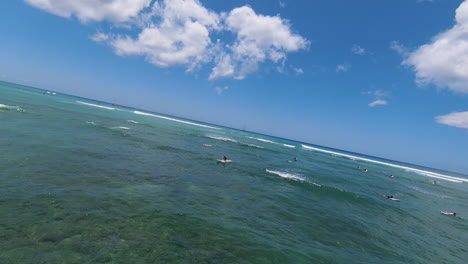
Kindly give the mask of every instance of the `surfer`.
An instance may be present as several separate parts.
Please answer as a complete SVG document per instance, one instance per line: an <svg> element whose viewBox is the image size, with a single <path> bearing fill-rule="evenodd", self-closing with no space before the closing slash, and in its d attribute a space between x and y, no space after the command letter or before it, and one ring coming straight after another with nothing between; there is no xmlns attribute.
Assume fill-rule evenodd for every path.
<svg viewBox="0 0 468 264"><path fill-rule="evenodd" d="M392 195L382 195L386 198L389 199L394 198Z"/></svg>
<svg viewBox="0 0 468 264"><path fill-rule="evenodd" d="M225 157L224 155L223 160L226 161L227 159L226 155Z"/></svg>
<svg viewBox="0 0 468 264"><path fill-rule="evenodd" d="M296 161L298 160L297 157L294 157L293 160Z"/></svg>
<svg viewBox="0 0 468 264"><path fill-rule="evenodd" d="M394 178L396 176L392 175L388 175L389 178Z"/></svg>
<svg viewBox="0 0 468 264"><path fill-rule="evenodd" d="M454 212L450 212L442 211L443 214L451 216L456 216L456 213Z"/></svg>
<svg viewBox="0 0 468 264"><path fill-rule="evenodd" d="M368 171L369 170L365 169L362 171L367 173Z"/></svg>

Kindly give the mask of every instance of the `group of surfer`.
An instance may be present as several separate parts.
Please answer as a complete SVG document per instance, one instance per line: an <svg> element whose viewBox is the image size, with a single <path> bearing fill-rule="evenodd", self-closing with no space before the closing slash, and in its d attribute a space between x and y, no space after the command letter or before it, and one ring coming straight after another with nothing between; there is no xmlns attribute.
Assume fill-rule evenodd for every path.
<svg viewBox="0 0 468 264"><path fill-rule="evenodd" d="M399 199L397 199L392 195L388 195L384 194L382 196L390 200L397 201L399 201ZM454 212L441 211L442 214L450 216L456 216L456 213ZM395 176L391 174L386 176L389 178L394 178ZM368 169L363 169L362 171L366 173L368 172ZM362 170L361 169L358 165L357 169L358 169ZM435 181L432 181L433 184L435 184Z"/></svg>
<svg viewBox="0 0 468 264"><path fill-rule="evenodd" d="M399 201L399 199L397 199L392 195L387 195L385 194L381 196L394 201ZM455 212L451 212L441 211L441 213L450 216L456 216L456 214ZM223 156L223 161L226 162L228 161L228 158L225 156ZM395 176L391 174L386 177L392 178L396 177ZM368 172L368 169L363 169L362 171L366 173ZM298 161L297 157L294 157L293 159L294 161ZM358 165L357 169L358 169L362 170L361 169Z"/></svg>

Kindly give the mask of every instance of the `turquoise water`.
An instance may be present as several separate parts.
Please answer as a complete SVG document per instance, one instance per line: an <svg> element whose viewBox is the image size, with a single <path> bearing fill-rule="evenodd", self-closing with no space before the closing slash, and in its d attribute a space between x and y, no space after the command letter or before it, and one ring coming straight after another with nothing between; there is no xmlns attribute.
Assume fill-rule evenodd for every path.
<svg viewBox="0 0 468 264"><path fill-rule="evenodd" d="M0 143L2 155L0 162L0 263L465 263L468 258L467 185L464 175L419 167L267 136L205 124L80 98L4 83L0 83ZM224 155L234 162L227 164L216 163ZM457 217L442 215L441 210L457 212ZM385 199L381 194L394 195L400 202Z"/></svg>

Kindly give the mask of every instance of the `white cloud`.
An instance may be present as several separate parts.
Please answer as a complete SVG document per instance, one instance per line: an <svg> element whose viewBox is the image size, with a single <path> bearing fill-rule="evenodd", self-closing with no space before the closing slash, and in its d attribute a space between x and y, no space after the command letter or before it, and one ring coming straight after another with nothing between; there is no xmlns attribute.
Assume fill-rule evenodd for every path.
<svg viewBox="0 0 468 264"><path fill-rule="evenodd" d="M351 65L345 64L340 64L342 65L337 65L336 70L336 72L347 72L349 70L350 66Z"/></svg>
<svg viewBox="0 0 468 264"><path fill-rule="evenodd" d="M300 75L304 73L303 69L302 68L298 68L292 67L292 68L297 75Z"/></svg>
<svg viewBox="0 0 468 264"><path fill-rule="evenodd" d="M90 37L90 39L96 42L103 42L109 39L109 36L106 34L99 32L96 33Z"/></svg>
<svg viewBox="0 0 468 264"><path fill-rule="evenodd" d="M421 46L413 52L408 54L403 64L411 67L415 70L417 84L422 85L432 84L439 88L446 88L454 92L463 93L468 93L468 1L464 1L456 11L456 24L450 29L442 33L435 36L430 43Z"/></svg>
<svg viewBox="0 0 468 264"><path fill-rule="evenodd" d="M230 77L234 75L234 67L232 64L232 60L230 55L225 53L220 54L216 59L216 66L213 68L211 73L209 77L209 80L218 79L216 78Z"/></svg>
<svg viewBox="0 0 468 264"><path fill-rule="evenodd" d="M409 53L408 49L398 41L392 41L390 44L390 49L391 49L395 51L399 54L403 56L407 56Z"/></svg>
<svg viewBox="0 0 468 264"><path fill-rule="evenodd" d="M442 124L459 128L463 128L468 129L468 111L464 111L466 112L455 112L445 115L438 116L435 118L438 123Z"/></svg>
<svg viewBox="0 0 468 264"><path fill-rule="evenodd" d="M249 74L257 70L260 63L269 60L275 63L286 59L286 53L308 48L309 43L307 40L298 35L291 32L290 26L287 20L282 19L278 16L269 16L257 15L251 7L247 6L233 9L230 13L226 15L225 21L226 29L233 32L237 35L237 39L233 45L229 46L230 60L230 69L234 69L229 76L239 79L243 79ZM218 74L215 70L220 68L220 63L226 63L226 60L218 59L218 63L210 76L210 80L228 76L227 74L222 75ZM227 55L223 54L221 56L225 57Z"/></svg>
<svg viewBox="0 0 468 264"><path fill-rule="evenodd" d="M279 0L279 3L280 7L285 8L287 6L286 2Z"/></svg>
<svg viewBox="0 0 468 264"><path fill-rule="evenodd" d="M124 56L136 55L145 57L148 62L160 67L168 67L176 65L187 66L187 71L191 71L209 62L215 62L209 80L224 78L244 79L248 75L258 70L261 63L267 62L285 65L287 53L307 49L309 41L299 35L292 32L289 22L279 16L268 16L257 14L251 7L247 6L236 8L227 13L218 13L208 10L197 0L74 0L25 0L31 5L60 16L66 17L77 16L81 22L108 20L112 22L119 22L121 26L132 26L126 28L118 27L118 33L107 33L99 32L90 37L94 41L107 43L112 47L117 55ZM211 39L217 34L227 36L224 41ZM231 36L225 33L231 33L235 36L231 42L227 41ZM134 34L134 28L138 28L138 34ZM299 74L303 71L299 69L295 72Z"/></svg>
<svg viewBox="0 0 468 264"><path fill-rule="evenodd" d="M219 16L203 7L197 0L166 0L161 4L156 3L153 7L153 15L160 20L158 24L151 24L143 29L136 39L126 36L119 36L109 42L111 43L118 55L138 55L145 56L148 61L153 64L162 67L166 67L180 64L189 66L189 71L198 66L198 64L209 61L211 57L209 48L212 43L209 35L210 31L219 27Z"/></svg>
<svg viewBox="0 0 468 264"><path fill-rule="evenodd" d="M362 93L365 95L369 95L375 98L375 100L368 104L368 106L373 107L379 105L387 105L388 103L387 101L382 98L390 97L390 96L387 92L380 90L372 90L374 91L369 91Z"/></svg>
<svg viewBox="0 0 468 264"><path fill-rule="evenodd" d="M216 87L215 90L218 95L220 95L225 91L229 89L229 87L225 86L227 87Z"/></svg>
<svg viewBox="0 0 468 264"><path fill-rule="evenodd" d="M387 103L387 101L379 99L376 100L368 104L371 108L372 107L379 105L386 105Z"/></svg>
<svg viewBox="0 0 468 264"><path fill-rule="evenodd" d="M352 46L351 51L355 54L360 55L364 55L365 53L365 49L361 47L360 46L355 44L355 45Z"/></svg>
<svg viewBox="0 0 468 264"><path fill-rule="evenodd" d="M24 0L28 3L33 6L59 16L66 17L68 18L74 15L82 22L109 20L115 22L121 22L126 21L132 17L137 16L139 12L150 4L151 0L73 0Z"/></svg>

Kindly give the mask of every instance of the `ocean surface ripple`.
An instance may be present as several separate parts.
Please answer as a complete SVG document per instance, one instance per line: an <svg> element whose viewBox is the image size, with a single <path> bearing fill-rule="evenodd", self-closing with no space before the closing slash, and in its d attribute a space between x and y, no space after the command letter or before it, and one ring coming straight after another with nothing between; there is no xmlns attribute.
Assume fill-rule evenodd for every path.
<svg viewBox="0 0 468 264"><path fill-rule="evenodd" d="M0 263L461 263L466 263L468 239L467 176L312 145L163 115L27 87L12 86L0 82L0 144L3 156L0 160ZM442 215L441 211L457 211L457 217ZM227 163L218 162L224 155L233 162ZM400 201L387 199L382 195L392 195Z"/></svg>

